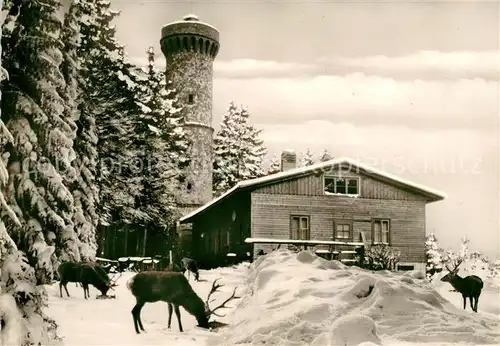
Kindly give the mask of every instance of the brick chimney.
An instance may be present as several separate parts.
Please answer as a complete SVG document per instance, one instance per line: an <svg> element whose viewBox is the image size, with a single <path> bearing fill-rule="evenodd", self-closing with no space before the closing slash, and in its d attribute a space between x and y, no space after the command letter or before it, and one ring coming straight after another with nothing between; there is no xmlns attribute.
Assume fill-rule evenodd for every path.
<svg viewBox="0 0 500 346"><path fill-rule="evenodd" d="M297 157L295 151L290 149L286 149L288 150L284 150L281 154L281 171L284 171L296 168L297 166Z"/></svg>

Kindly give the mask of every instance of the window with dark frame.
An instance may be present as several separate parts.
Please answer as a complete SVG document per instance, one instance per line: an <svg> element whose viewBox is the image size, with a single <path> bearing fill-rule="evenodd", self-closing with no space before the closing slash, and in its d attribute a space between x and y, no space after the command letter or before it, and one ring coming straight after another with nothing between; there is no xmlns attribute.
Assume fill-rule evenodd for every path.
<svg viewBox="0 0 500 346"><path fill-rule="evenodd" d="M188 104L193 104L194 102L194 94L189 94L188 97Z"/></svg>
<svg viewBox="0 0 500 346"><path fill-rule="evenodd" d="M339 177L326 177L324 178L325 192L336 194L340 194L355 195L359 194L359 178Z"/></svg>
<svg viewBox="0 0 500 346"><path fill-rule="evenodd" d="M343 241L352 239L351 238L352 230L352 226L350 222L346 222L338 221L339 222L334 222L334 238L337 240L343 240Z"/></svg>
<svg viewBox="0 0 500 346"><path fill-rule="evenodd" d="M309 216L299 216L293 215L291 216L290 231L290 239L305 240L310 240L310 224L309 220L310 220Z"/></svg>
<svg viewBox="0 0 500 346"><path fill-rule="evenodd" d="M372 224L372 243L376 244L378 243L389 244L390 242L390 220L388 219L373 219Z"/></svg>

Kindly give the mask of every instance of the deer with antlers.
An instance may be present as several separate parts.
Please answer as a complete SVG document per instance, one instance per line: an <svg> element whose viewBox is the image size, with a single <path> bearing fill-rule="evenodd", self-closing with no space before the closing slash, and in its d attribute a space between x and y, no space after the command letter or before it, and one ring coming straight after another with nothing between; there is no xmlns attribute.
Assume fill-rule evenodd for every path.
<svg viewBox="0 0 500 346"><path fill-rule="evenodd" d="M464 310L466 309L466 298L469 297L472 310L477 313L478 304L478 300L482 290L483 286L483 282L479 276L473 275L462 277L458 276L459 267L463 261L463 258L453 262L453 266L452 270L446 263L445 266L449 273L444 276L440 281L448 282L452 285L454 289L462 294Z"/></svg>
<svg viewBox="0 0 500 346"><path fill-rule="evenodd" d="M183 273L167 271L146 271L137 274L127 282L127 286L136 299L136 304L132 310L133 321L136 333L140 334L140 330L145 331L141 319L140 314L145 303L152 303L160 301L168 303L168 311L169 313L167 329L171 327L172 312L175 311L178 322L180 332L183 332L179 307L182 306L185 310L196 318L199 327L207 329L210 327L209 320L212 315L222 317L214 312L222 308L227 308L226 304L232 300L240 298L236 296L236 287L231 296L218 306L212 309L209 306L210 299L211 295L219 289L222 285L216 283L218 279L214 280L212 287L205 302L201 299L191 286Z"/></svg>

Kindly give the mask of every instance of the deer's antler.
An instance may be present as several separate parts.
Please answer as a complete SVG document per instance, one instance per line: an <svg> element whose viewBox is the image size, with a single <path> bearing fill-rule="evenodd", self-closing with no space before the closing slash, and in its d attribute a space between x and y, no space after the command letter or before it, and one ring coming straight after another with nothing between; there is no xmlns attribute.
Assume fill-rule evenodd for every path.
<svg viewBox="0 0 500 346"><path fill-rule="evenodd" d="M209 305L209 301L212 294L217 291L220 287L223 287L223 285L217 284L217 281L220 279L218 278L214 280L210 291L208 295L205 303L207 307Z"/></svg>
<svg viewBox="0 0 500 346"><path fill-rule="evenodd" d="M216 311L223 308L227 308L226 304L230 301L232 300L241 298L242 297L236 296L236 288L234 288L232 295L219 305L213 309L209 308L209 302L211 302L214 300L210 300L211 295L215 292L221 287L223 287L224 286L216 283L220 279L215 279L212 285L212 287L207 297L206 303L207 309L207 314L208 316L213 315L220 317L224 317L226 315L220 315L215 313L215 310Z"/></svg>
<svg viewBox="0 0 500 346"><path fill-rule="evenodd" d="M451 270L450 267L449 268L448 264L445 264L446 269L450 272L453 272L457 270L463 261L465 259L461 258L458 258L458 259L451 261L453 267Z"/></svg>
<svg viewBox="0 0 500 346"><path fill-rule="evenodd" d="M208 314L209 315L214 315L219 317L223 317L226 315L220 315L214 312L222 308L227 308L226 304L230 301L232 300L242 298L240 297L235 295L236 293L236 288L234 288L232 295L219 305L216 307L212 309L209 309Z"/></svg>

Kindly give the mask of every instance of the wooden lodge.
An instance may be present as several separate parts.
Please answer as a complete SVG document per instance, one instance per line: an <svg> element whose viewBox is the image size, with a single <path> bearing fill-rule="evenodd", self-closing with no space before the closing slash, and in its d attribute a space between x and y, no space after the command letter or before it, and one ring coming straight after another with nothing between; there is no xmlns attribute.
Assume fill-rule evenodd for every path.
<svg viewBox="0 0 500 346"><path fill-rule="evenodd" d="M262 250L266 253L277 248L277 244L257 242L244 242L248 238L287 239L352 242L361 243L368 247L374 244L385 243L401 251L400 265L410 268L421 268L425 262L425 206L429 203L445 199L442 193L370 167L347 157L336 158L306 167L295 168L296 158L294 153L287 152L282 155L282 172L263 177L240 182L221 196L182 217L178 222L191 225L192 233L192 242L188 250L198 261L201 267L215 267L223 264L228 253L233 253L243 259L248 252L251 258ZM327 246L317 245L316 250L326 251Z"/></svg>

